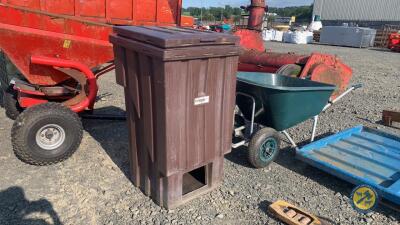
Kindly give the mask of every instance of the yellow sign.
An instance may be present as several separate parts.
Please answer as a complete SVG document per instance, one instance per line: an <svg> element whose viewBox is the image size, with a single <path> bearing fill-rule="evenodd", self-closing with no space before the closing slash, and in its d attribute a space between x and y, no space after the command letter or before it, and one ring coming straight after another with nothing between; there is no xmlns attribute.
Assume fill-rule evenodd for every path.
<svg viewBox="0 0 400 225"><path fill-rule="evenodd" d="M63 47L64 48L69 49L71 46L71 42L72 44L71 40L64 40Z"/></svg>
<svg viewBox="0 0 400 225"><path fill-rule="evenodd" d="M366 211L370 210L376 206L378 202L378 197L376 191L371 188L367 186L358 186L353 192L352 196L352 200L353 206L357 209L362 211Z"/></svg>
<svg viewBox="0 0 400 225"><path fill-rule="evenodd" d="M292 23L296 22L296 17L294 16L291 17L291 21Z"/></svg>

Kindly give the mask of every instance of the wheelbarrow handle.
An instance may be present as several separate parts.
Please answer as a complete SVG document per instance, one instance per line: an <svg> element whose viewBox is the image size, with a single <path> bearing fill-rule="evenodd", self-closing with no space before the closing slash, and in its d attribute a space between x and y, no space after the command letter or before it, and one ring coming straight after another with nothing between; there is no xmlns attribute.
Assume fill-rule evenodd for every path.
<svg viewBox="0 0 400 225"><path fill-rule="evenodd" d="M364 87L363 86L363 84L361 83L357 84L352 85L352 86L354 90L357 89Z"/></svg>
<svg viewBox="0 0 400 225"><path fill-rule="evenodd" d="M334 100L330 101L329 102L324 108L322 111L325 111L337 102L341 100L343 97L347 95L351 92L362 87L364 85L360 83L358 84L352 85L351 88L348 89L336 98Z"/></svg>

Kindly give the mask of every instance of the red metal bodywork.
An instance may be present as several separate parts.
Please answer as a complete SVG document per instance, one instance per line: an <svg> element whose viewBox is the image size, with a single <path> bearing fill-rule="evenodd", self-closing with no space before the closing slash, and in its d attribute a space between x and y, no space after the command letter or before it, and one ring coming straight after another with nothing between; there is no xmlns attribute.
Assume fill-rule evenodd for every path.
<svg viewBox="0 0 400 225"><path fill-rule="evenodd" d="M83 0L85 1L69 0L0 0L0 3L14 7L20 7L24 9L34 10L38 12L43 12L52 14L58 17L63 16L69 16L78 19L116 25L136 25L140 24L155 25L162 25L179 24L181 13L182 0L105 0Z"/></svg>
<svg viewBox="0 0 400 225"><path fill-rule="evenodd" d="M180 26L185 27L193 27L195 22L194 21L194 17L190 16L186 16L182 15L181 17Z"/></svg>
<svg viewBox="0 0 400 225"><path fill-rule="evenodd" d="M262 26L264 19L265 12L267 11L267 7L265 1L266 0L251 0L251 5L247 7L247 11L249 12L248 29L261 31L262 30Z"/></svg>
<svg viewBox="0 0 400 225"><path fill-rule="evenodd" d="M389 42L389 46L387 47L393 51L400 52L400 33L392 33L391 35L390 33Z"/></svg>
<svg viewBox="0 0 400 225"><path fill-rule="evenodd" d="M264 42L260 34L261 29L262 31L262 26L264 19L265 12L267 11L267 7L265 1L266 0L251 0L251 5L245 7L241 7L249 12L248 24L246 29L240 29L235 32L235 35L240 37L240 44L244 49L261 51L265 50ZM241 67L238 68L241 70Z"/></svg>
<svg viewBox="0 0 400 225"><path fill-rule="evenodd" d="M113 68L108 67L104 69L97 70L95 75L91 70L114 59L112 47L108 40L113 25L155 25L159 26L180 24L181 18L181 10L182 0L96 0L86 1L64 0L0 0L0 48L31 85L38 87L37 91L18 89L19 97L19 102L22 107L27 107L48 101L40 91L39 86L59 86L71 79L70 75L59 69L59 67L72 69L79 73L79 77L86 78L86 97L77 102L71 101L67 105L76 112L80 112L84 110L93 108L97 90L96 78ZM185 25L190 26L190 20L185 17Z"/></svg>
<svg viewBox="0 0 400 225"><path fill-rule="evenodd" d="M259 31L246 29L240 29L235 32L235 33L236 36L240 37L240 44L244 49L255 50L261 52L265 51L265 48L263 39L262 39ZM240 66L239 69L240 71Z"/></svg>
<svg viewBox="0 0 400 225"><path fill-rule="evenodd" d="M91 104L94 103L95 99L97 95L98 87L96 81L96 77L90 69L85 64L70 60L66 60L47 57L37 56L31 56L31 63L34 65L41 65L50 67L54 67L67 68L74 69L83 73L85 76L87 83L87 97L75 105L70 106L71 110L78 112L84 111L87 108L92 108Z"/></svg>
<svg viewBox="0 0 400 225"><path fill-rule="evenodd" d="M283 53L268 52L257 50L248 49L240 56L239 71L256 72L261 72L274 73L283 66L289 64L304 64L307 62L308 56L298 55L290 53L283 54ZM264 46L264 41L263 44Z"/></svg>

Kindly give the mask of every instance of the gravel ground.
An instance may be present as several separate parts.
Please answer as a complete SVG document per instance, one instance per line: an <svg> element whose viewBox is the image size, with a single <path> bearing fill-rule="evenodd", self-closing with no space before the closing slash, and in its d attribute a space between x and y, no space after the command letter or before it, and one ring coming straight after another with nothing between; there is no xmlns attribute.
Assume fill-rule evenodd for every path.
<svg viewBox="0 0 400 225"><path fill-rule="evenodd" d="M0 224L165 224L282 224L266 212L267 205L279 199L288 201L318 215L330 218L340 224L369 224L390 225L399 224L400 214L385 207L381 206L368 215L360 215L351 208L348 197L353 187L347 183L295 160L293 152L285 142L282 146L283 150L277 161L268 168L256 170L247 163L245 149L235 150L225 158L225 183L218 189L174 210L168 211L160 208L133 186L127 178L128 170L128 152L127 129L125 122L84 121L85 132L81 147L69 160L57 165L46 167L38 167L27 165L19 161L13 154L9 136L12 121L4 117L3 109L0 109L0 147L0 169L3 174L0 178ZM287 52L287 51L306 54L316 51L337 55L354 69L353 83L363 83L365 86L322 115L318 134L322 135L336 132L360 124L399 134L400 129L381 126L381 111L385 109L400 109L399 101L400 77L400 54L383 51L313 45L296 45L276 43L268 43L268 48L274 51ZM109 112L120 112L124 110L123 91L115 83L113 74L109 74L100 81L101 97L98 106ZM296 142L301 143L307 140L311 126L311 122L306 122L290 130Z"/></svg>

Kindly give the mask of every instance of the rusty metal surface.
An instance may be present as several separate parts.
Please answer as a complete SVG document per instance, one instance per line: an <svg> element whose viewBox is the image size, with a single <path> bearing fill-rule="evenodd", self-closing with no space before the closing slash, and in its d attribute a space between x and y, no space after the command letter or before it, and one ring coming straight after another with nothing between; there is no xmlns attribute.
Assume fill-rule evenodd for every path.
<svg viewBox="0 0 400 225"><path fill-rule="evenodd" d="M253 50L249 50L243 52L240 56L240 60L239 69L240 71L249 72L257 72L265 68L270 68L275 72L283 66L290 64L300 64L305 61L307 61L307 56L300 55L289 53L264 52ZM255 65L259 68L255 71L245 71L241 68L241 64L251 64Z"/></svg>
<svg viewBox="0 0 400 225"><path fill-rule="evenodd" d="M77 90L77 93L64 102L62 103L66 106L73 106L84 100L87 96L87 80L86 76L82 73L76 70L74 70L67 68L68 69L62 68L57 68L57 70L59 70L71 77L80 84L81 90Z"/></svg>
<svg viewBox="0 0 400 225"><path fill-rule="evenodd" d="M261 31L262 29L262 25L264 21L264 15L267 10L265 9L267 9L266 5L265 0L251 0L251 5L247 8L250 14L248 24L248 29Z"/></svg>
<svg viewBox="0 0 400 225"><path fill-rule="evenodd" d="M74 94L74 92L67 88L63 87L41 87L40 90L47 96L53 97L58 96L69 96L67 95L73 96Z"/></svg>
<svg viewBox="0 0 400 225"><path fill-rule="evenodd" d="M183 174L197 168L204 166L209 167L208 176L214 174L214 182L221 180L223 156L230 151L231 136L235 96L236 76L239 48L232 41L230 45L218 41L222 37L227 37L216 33L208 34L216 37L208 40L208 45L220 51L207 56L201 53L205 46L198 46L193 42L194 47L186 43L187 47L168 48L164 49L148 43L141 42L140 37L135 35L128 40L124 32L125 37L115 36L111 39L114 45L116 57L116 64L117 82L125 87L126 101L131 137L131 156L133 179L136 185L141 187L144 192L150 194L156 202L166 201L166 207L182 202L182 184ZM155 190L174 197L169 199L159 193L150 193L150 185ZM159 183L160 179L165 181L169 189L163 191ZM181 52L187 50L186 57L177 57L173 52ZM152 29L151 33L156 34L164 31ZM168 51L171 58L159 53ZM192 40L196 39L194 32Z"/></svg>

